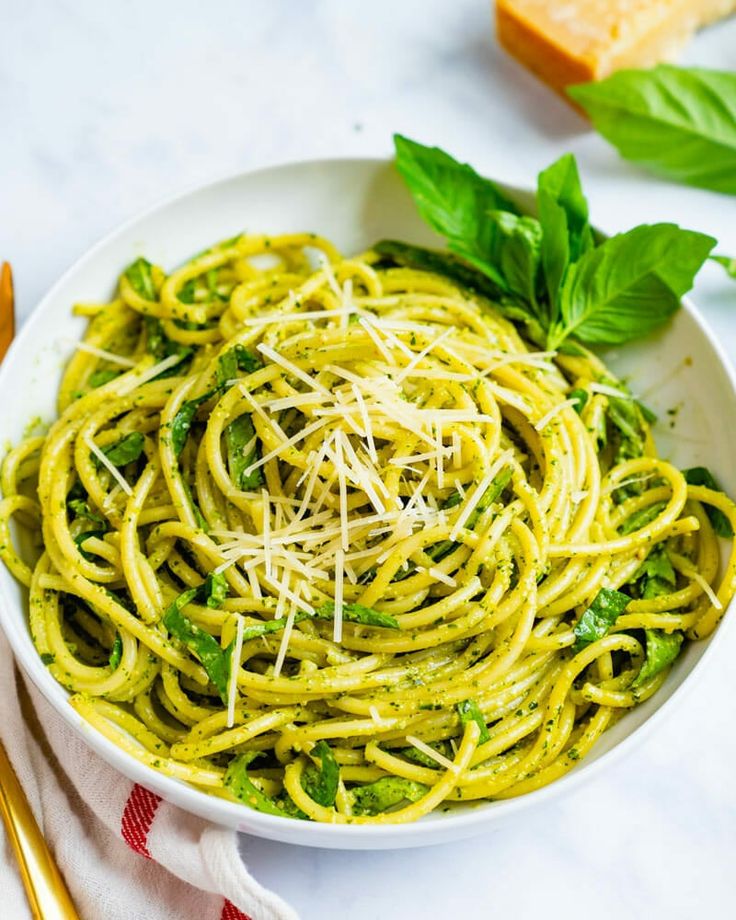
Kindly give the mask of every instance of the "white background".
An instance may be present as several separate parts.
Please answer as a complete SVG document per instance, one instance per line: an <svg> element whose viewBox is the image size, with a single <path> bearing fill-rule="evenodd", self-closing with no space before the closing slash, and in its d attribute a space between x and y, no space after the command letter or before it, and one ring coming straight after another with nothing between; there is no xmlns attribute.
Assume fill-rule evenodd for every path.
<svg viewBox="0 0 736 920"><path fill-rule="evenodd" d="M719 237L722 250L736 255L736 199L662 183L625 164L574 112L496 48L487 0L236 0L120 3L0 0L0 257L13 261L20 314L26 316L55 278L101 234L161 198L224 174L288 160L321 156L389 154L393 130L446 147L492 177L529 185L538 169L568 149L577 153L595 221L605 230L670 219ZM293 903L305 920L424 918L566 918L586 913L597 918L725 918L736 917L736 636L733 630L674 714L643 745L570 797L519 817L504 829L458 844L413 851L360 853L308 850L243 838L243 851L254 874ZM694 297L736 357L736 287L713 265L700 278ZM726 69L736 68L736 20L703 33L685 53L685 61Z"/></svg>

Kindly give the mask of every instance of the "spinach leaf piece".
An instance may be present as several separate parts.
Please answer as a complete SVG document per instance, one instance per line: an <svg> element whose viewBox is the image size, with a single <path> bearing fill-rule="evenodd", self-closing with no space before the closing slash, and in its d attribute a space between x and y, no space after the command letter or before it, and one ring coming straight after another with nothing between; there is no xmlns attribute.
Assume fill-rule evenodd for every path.
<svg viewBox="0 0 736 920"><path fill-rule="evenodd" d="M590 395L587 390L580 388L574 388L567 393L567 398L575 401L574 409L580 415L587 404L590 397Z"/></svg>
<svg viewBox="0 0 736 920"><path fill-rule="evenodd" d="M659 629L645 629L646 641L646 657L641 669L631 686L635 688L650 680L666 668L676 659L680 652L684 637L682 632L674 632L669 634Z"/></svg>
<svg viewBox="0 0 736 920"><path fill-rule="evenodd" d="M117 378L123 371L109 369L94 371L90 376L88 381L90 388L95 389Z"/></svg>
<svg viewBox="0 0 736 920"><path fill-rule="evenodd" d="M568 334L592 344L620 344L647 335L668 319L679 307L680 298L692 287L694 278L716 242L713 238L672 224L658 224L640 226L607 239L598 247L589 251L568 270L560 294L561 319L551 330L547 343L554 349Z"/></svg>
<svg viewBox="0 0 736 920"><path fill-rule="evenodd" d="M235 797L253 809L264 813L286 817L286 812L281 808L268 796L248 777L247 770L249 764L262 752L249 752L235 757L229 764L224 777L224 785Z"/></svg>
<svg viewBox="0 0 736 920"><path fill-rule="evenodd" d="M736 280L736 258L720 255L715 255L710 257L712 261L716 262L722 266L731 279Z"/></svg>
<svg viewBox="0 0 736 920"><path fill-rule="evenodd" d="M258 439L254 440L255 436L255 429L253 425L251 415L246 413L236 418L226 427L224 432L229 474L232 480L239 489L246 491L258 488L264 482L262 466L246 474L247 469L259 458L260 449ZM243 449L250 444L252 445L246 453Z"/></svg>
<svg viewBox="0 0 736 920"><path fill-rule="evenodd" d="M350 795L353 806L353 812L357 815L374 815L385 812L406 801L415 802L422 798L430 789L426 785L408 780L400 777L388 776L380 779L373 783L357 787L351 790Z"/></svg>
<svg viewBox="0 0 736 920"><path fill-rule="evenodd" d="M210 634L195 624L181 612L183 607L201 597L202 585L188 590L178 596L165 611L163 618L163 624L172 636L178 640L199 658L211 681L218 691L223 702L227 704L227 695L230 660L230 655L228 649L222 649L218 641Z"/></svg>
<svg viewBox="0 0 736 920"><path fill-rule="evenodd" d="M619 528L619 532L622 536L631 534L641 529L654 520L659 516L666 506L665 501L652 504L640 509L626 519Z"/></svg>
<svg viewBox="0 0 736 920"><path fill-rule="evenodd" d="M676 587L676 573L664 546L659 545L653 549L636 574L635 579L639 582L642 599L651 599L666 594L672 593Z"/></svg>
<svg viewBox="0 0 736 920"><path fill-rule="evenodd" d="M682 471L687 483L693 485L702 486L712 490L722 492L717 482L710 471L703 467L695 467ZM705 503L705 510L716 534L721 537L730 538L734 536L733 528L727 516L719 509Z"/></svg>
<svg viewBox="0 0 736 920"><path fill-rule="evenodd" d="M486 722L476 700L468 699L457 704L456 707L462 724L464 725L471 721L475 721L478 725L480 729L479 744L487 742L490 738Z"/></svg>
<svg viewBox="0 0 736 920"><path fill-rule="evenodd" d="M370 626L395 629L401 628L398 621L392 616L361 605L356 603L347 603L343 605L342 616L344 621L357 623ZM324 604L316 610L315 617L323 619L334 619L335 603L331 601Z"/></svg>
<svg viewBox="0 0 736 920"><path fill-rule="evenodd" d="M607 417L613 428L618 441L613 462L619 463L629 459L637 458L643 455L645 446L646 432L644 423L645 417L640 405L632 398L617 397L608 395L607 400ZM624 389L621 383L615 380L603 379L602 383L612 385L618 389Z"/></svg>
<svg viewBox="0 0 736 920"><path fill-rule="evenodd" d="M604 637L609 631L631 600L629 596L613 589L601 588L591 604L584 612L574 627L576 641L572 650L576 654L588 645Z"/></svg>
<svg viewBox="0 0 736 920"><path fill-rule="evenodd" d="M184 447L197 411L200 406L214 395L215 391L211 390L194 399L183 402L179 409L170 423L170 429L171 443L176 457L180 455Z"/></svg>
<svg viewBox="0 0 736 920"><path fill-rule="evenodd" d="M462 288L478 293L492 299L501 294L501 289L488 278L453 255L393 240L381 240L372 247L374 251L386 259L405 267L429 271L447 278Z"/></svg>
<svg viewBox="0 0 736 920"><path fill-rule="evenodd" d="M144 437L141 433L136 431L128 434L113 444L102 449L107 458L116 466L124 466L139 459L143 451L144 441Z"/></svg>
<svg viewBox="0 0 736 920"><path fill-rule="evenodd" d="M236 344L232 349L235 353L238 369L248 374L252 373L259 369L263 366L262 362L259 356L253 352L247 349L242 344Z"/></svg>
<svg viewBox="0 0 736 920"><path fill-rule="evenodd" d="M331 750L326 741L320 740L313 749L312 753L319 757L321 764L319 769L310 764L305 768L302 779L303 788L314 801L325 807L330 807L334 804L338 788L340 774L339 767Z"/></svg>
<svg viewBox="0 0 736 920"><path fill-rule="evenodd" d="M152 302L156 300L156 291L152 275L152 264L142 257L136 260L126 269L124 274L136 293L141 297Z"/></svg>
<svg viewBox="0 0 736 920"><path fill-rule="evenodd" d="M622 157L639 163L655 172L681 182L736 195L736 73L660 65L652 69L621 71L604 80L568 87L568 93L587 112L597 131L616 147Z"/></svg>
<svg viewBox="0 0 736 920"><path fill-rule="evenodd" d="M227 597L229 592L229 586L227 580L223 574L218 572L212 572L207 575L205 582L204 590L207 606L214 609L220 608Z"/></svg>

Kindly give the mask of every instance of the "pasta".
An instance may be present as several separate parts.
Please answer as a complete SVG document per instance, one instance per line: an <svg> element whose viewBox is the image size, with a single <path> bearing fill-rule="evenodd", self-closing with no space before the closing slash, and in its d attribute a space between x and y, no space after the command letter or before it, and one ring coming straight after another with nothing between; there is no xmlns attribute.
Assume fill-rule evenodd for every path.
<svg viewBox="0 0 736 920"><path fill-rule="evenodd" d="M683 643L712 633L735 589L735 552L720 566L719 538L736 527L736 507L703 469L684 473L657 456L644 410L593 354L579 347L563 353L533 351L490 302L437 274L403 267L371 251L348 259L319 236L296 234L277 237L243 236L218 244L167 276L141 258L125 271L113 302L76 306L90 323L60 382L57 419L45 435L29 437L7 453L2 472L0 555L30 593L30 631L39 654L79 714L135 757L165 774L271 814L336 823L411 822L442 806L525 794L566 774L618 718L659 689Z"/></svg>

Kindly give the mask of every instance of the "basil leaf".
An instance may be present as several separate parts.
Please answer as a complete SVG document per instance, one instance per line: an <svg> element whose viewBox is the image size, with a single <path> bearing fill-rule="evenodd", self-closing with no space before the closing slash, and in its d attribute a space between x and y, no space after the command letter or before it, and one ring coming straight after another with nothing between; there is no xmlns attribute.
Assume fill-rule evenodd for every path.
<svg viewBox="0 0 736 920"><path fill-rule="evenodd" d="M393 240L381 240L371 248L383 257L399 265L431 272L447 278L461 287L470 291L476 292L489 298L495 298L501 294L501 289L482 273L464 263L458 258L450 254L408 244Z"/></svg>
<svg viewBox="0 0 736 920"><path fill-rule="evenodd" d="M215 572L211 572L206 577L204 590L207 606L214 609L220 608L227 597L229 592L229 587L226 577L221 573Z"/></svg>
<svg viewBox="0 0 736 920"><path fill-rule="evenodd" d="M40 659L45 666L47 667L54 663L55 663L55 655L51 653L43 653L40 655Z"/></svg>
<svg viewBox="0 0 736 920"><path fill-rule="evenodd" d="M652 69L621 71L601 81L569 87L567 92L587 112L597 131L613 144L624 158L637 162L660 174L685 183L736 195L736 74L696 68L689 69L660 65Z"/></svg>
<svg viewBox="0 0 736 920"><path fill-rule="evenodd" d="M734 532L728 517L720 509L704 503L706 513L716 534L721 537L730 538L734 536ZM683 471L686 482L691 485L702 486L715 491L722 492L711 472L705 467L695 467Z"/></svg>
<svg viewBox="0 0 736 920"><path fill-rule="evenodd" d="M558 317L559 293L568 265L576 261L595 245L592 232L588 222L588 203L583 193L575 157L571 154L566 154L538 175L537 198L539 219L543 232L541 254L549 301L553 308L549 320L554 322Z"/></svg>
<svg viewBox="0 0 736 920"><path fill-rule="evenodd" d="M480 729L479 744L487 742L490 738L486 722L475 700L469 699L456 704L456 706L462 726L471 721L475 721L478 725Z"/></svg>
<svg viewBox="0 0 736 920"><path fill-rule="evenodd" d="M562 287L560 305L562 322L550 331L549 344L553 348L567 335L573 335L585 343L620 344L646 335L658 327L678 309L680 297L691 288L695 276L715 244L714 238L670 224L640 226L608 239L598 247L588 252L569 269Z"/></svg>
<svg viewBox="0 0 736 920"><path fill-rule="evenodd" d="M632 688L638 687L650 680L670 665L679 656L684 637L680 631L669 634L657 629L645 629L646 641L646 657L639 673L632 684Z"/></svg>
<svg viewBox="0 0 736 920"><path fill-rule="evenodd" d="M357 787L351 790L350 795L353 807L353 812L357 815L375 815L387 811L405 801L415 802L422 798L429 790L428 786L399 777L387 776L380 779L373 783Z"/></svg>
<svg viewBox="0 0 736 920"><path fill-rule="evenodd" d="M303 774L302 781L303 788L314 801L325 807L331 807L335 802L340 775L339 767L330 747L324 740L320 740L311 751L320 758L321 764L320 770L310 764L306 768Z"/></svg>
<svg viewBox="0 0 736 920"><path fill-rule="evenodd" d="M488 212L499 210L518 213L516 208L494 183L480 176L468 165L459 162L437 147L426 147L396 133L394 137L397 168L405 181L423 218L439 233L449 239L452 249L460 255L484 258L483 246L478 247L478 240L483 232Z"/></svg>
<svg viewBox="0 0 736 920"><path fill-rule="evenodd" d="M716 262L722 266L731 279L736 280L736 258L732 258L727 256L715 255L710 257L712 261Z"/></svg>
<svg viewBox="0 0 736 920"><path fill-rule="evenodd" d="M119 633L116 634L111 651L108 664L111 671L116 670L121 661L123 648L122 644L122 640Z"/></svg>
<svg viewBox="0 0 736 920"><path fill-rule="evenodd" d="M227 650L222 649L218 641L210 634L195 624L181 612L183 607L200 597L202 585L183 592L177 597L166 610L163 617L163 624L172 636L178 640L199 658L211 681L218 691L223 702L227 703L230 656Z"/></svg>
<svg viewBox="0 0 736 920"><path fill-rule="evenodd" d="M250 414L243 414L230 423L224 430L225 441L230 477L238 488L245 491L255 489L263 483L263 471L261 466L247 474L248 468L259 458L260 450L258 439L254 441L255 431ZM252 442L252 446L246 454L243 449Z"/></svg>
<svg viewBox="0 0 736 920"><path fill-rule="evenodd" d="M116 466L124 466L139 459L143 451L144 441L144 436L139 432L131 432L113 444L103 449L104 455Z"/></svg>
<svg viewBox="0 0 736 920"><path fill-rule="evenodd" d="M123 371L108 369L110 370L98 370L93 372L90 376L88 382L90 387L93 389L97 388L117 378Z"/></svg>
<svg viewBox="0 0 736 920"><path fill-rule="evenodd" d="M631 600L629 596L613 589L601 588L592 603L584 612L574 627L574 633L577 638L572 650L576 654L588 645L606 636L620 615L626 608Z"/></svg>
<svg viewBox="0 0 736 920"><path fill-rule="evenodd" d="M356 603L347 603L343 605L342 616L344 621L357 623L370 626L395 629L401 628L398 621L392 616L361 605ZM334 602L329 601L316 610L315 616L324 619L334 619L335 606Z"/></svg>
<svg viewBox="0 0 736 920"><path fill-rule="evenodd" d="M127 279L137 294L146 300L153 301L157 300L156 291L151 272L152 266L146 259L141 257L128 266L124 273Z"/></svg>
<svg viewBox="0 0 736 920"><path fill-rule="evenodd" d="M540 266L542 237L542 229L539 222L535 218L517 215L506 211L492 211L487 214L488 228L485 235L488 240L487 259L498 265L507 290L531 306L538 315L537 291Z"/></svg>

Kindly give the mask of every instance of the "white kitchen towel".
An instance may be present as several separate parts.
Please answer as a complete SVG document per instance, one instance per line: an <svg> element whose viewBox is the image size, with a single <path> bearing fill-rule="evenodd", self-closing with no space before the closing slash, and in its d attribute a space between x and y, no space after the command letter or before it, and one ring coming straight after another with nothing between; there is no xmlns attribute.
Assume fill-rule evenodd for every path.
<svg viewBox="0 0 736 920"><path fill-rule="evenodd" d="M189 815L138 784L131 783L92 752L61 719L29 681L19 677L6 638L0 632L0 736L45 837L64 876L82 920L297 920L296 912L273 893L258 884L240 859L236 833ZM25 920L30 914L13 854L1 824L2 852L0 863L0 916L6 920Z"/></svg>

